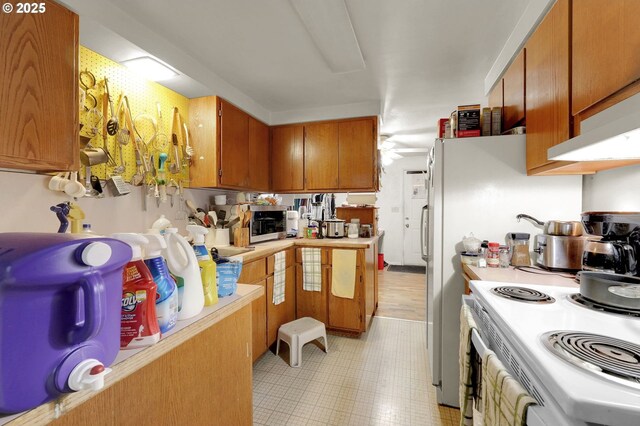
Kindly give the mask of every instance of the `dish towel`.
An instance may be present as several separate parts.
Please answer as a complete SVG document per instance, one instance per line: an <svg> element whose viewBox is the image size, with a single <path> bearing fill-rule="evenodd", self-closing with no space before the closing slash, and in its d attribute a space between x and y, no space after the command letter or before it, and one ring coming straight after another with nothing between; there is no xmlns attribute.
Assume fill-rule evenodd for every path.
<svg viewBox="0 0 640 426"><path fill-rule="evenodd" d="M472 369L472 344L471 340L472 330L477 328L469 306L463 303L460 313L460 332L459 355L459 398L461 418L460 426L473 426L473 392Z"/></svg>
<svg viewBox="0 0 640 426"><path fill-rule="evenodd" d="M356 260L357 250L344 250L334 249L332 256L332 268L331 291L334 296L342 298L353 299L355 291L356 267Z"/></svg>
<svg viewBox="0 0 640 426"><path fill-rule="evenodd" d="M273 298L273 305L279 305L285 301L285 293L286 273L285 275L286 263L285 261L286 257L286 253L282 251L275 254L274 271Z"/></svg>
<svg viewBox="0 0 640 426"><path fill-rule="evenodd" d="M303 290L308 291L314 291L321 292L321 283L322 279L321 272L321 248L302 248L303 285Z"/></svg>
<svg viewBox="0 0 640 426"><path fill-rule="evenodd" d="M528 406L537 403L526 391L509 373L493 351L487 351L484 355L482 361L482 389L483 411L483 424L494 426L524 426L526 421L526 414Z"/></svg>

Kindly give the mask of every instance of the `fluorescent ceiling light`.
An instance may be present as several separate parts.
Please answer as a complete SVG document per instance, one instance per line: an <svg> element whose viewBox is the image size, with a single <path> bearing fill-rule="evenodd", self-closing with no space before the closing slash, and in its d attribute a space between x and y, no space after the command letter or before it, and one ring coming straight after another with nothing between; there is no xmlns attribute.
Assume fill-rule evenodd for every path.
<svg viewBox="0 0 640 426"><path fill-rule="evenodd" d="M316 46L332 72L337 73L342 73L363 70L366 66L344 0L289 0L298 14Z"/></svg>
<svg viewBox="0 0 640 426"><path fill-rule="evenodd" d="M160 81L169 79L178 75L176 71L153 58L148 56L146 56L123 61L120 63L138 74L152 81Z"/></svg>
<svg viewBox="0 0 640 426"><path fill-rule="evenodd" d="M592 161L613 160L640 159L640 112L636 112L617 119L548 149L548 159L558 161Z"/></svg>

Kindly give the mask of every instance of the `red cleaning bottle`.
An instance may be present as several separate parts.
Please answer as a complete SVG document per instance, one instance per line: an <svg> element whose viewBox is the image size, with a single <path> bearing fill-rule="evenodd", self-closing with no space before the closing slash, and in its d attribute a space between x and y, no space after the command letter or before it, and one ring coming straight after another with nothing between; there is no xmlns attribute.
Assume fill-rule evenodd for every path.
<svg viewBox="0 0 640 426"><path fill-rule="evenodd" d="M157 286L150 271L142 259L142 251L141 246L148 243L148 239L141 235L132 233L113 234L113 238L124 241L131 246L133 254L132 259L125 267L123 273L123 286L121 312L121 331L120 348L125 349L139 348L152 345L160 340L160 330L156 313L156 300Z"/></svg>

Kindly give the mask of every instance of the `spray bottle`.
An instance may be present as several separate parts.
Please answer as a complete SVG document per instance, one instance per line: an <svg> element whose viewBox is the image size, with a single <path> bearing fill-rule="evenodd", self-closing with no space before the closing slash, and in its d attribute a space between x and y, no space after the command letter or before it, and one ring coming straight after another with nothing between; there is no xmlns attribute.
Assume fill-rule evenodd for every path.
<svg viewBox="0 0 640 426"><path fill-rule="evenodd" d="M204 295L200 270L196 256L193 250L187 241L177 232L177 228L167 228L164 237L167 244L165 251L165 256L171 274L175 277L178 288L179 309L178 316L178 320L182 320L190 318L200 313L204 305Z"/></svg>
<svg viewBox="0 0 640 426"><path fill-rule="evenodd" d="M154 233L156 233L164 235L166 229L172 227L172 225L170 221L164 216L166 215L162 215L155 221L154 221L149 232Z"/></svg>
<svg viewBox="0 0 640 426"><path fill-rule="evenodd" d="M161 235L152 233L144 235L150 241L145 246L145 254L144 261L152 275L153 279L157 286L156 305L156 309L157 317L161 333L165 333L171 329L176 325L178 312L178 294L176 284L169 272L161 251L167 247L165 240Z"/></svg>
<svg viewBox="0 0 640 426"><path fill-rule="evenodd" d="M193 243L193 249L197 257L201 275L206 307L218 303L218 295L216 281L216 264L212 259L205 245L205 236L209 231L204 227L197 225L187 225L186 229L191 235Z"/></svg>
<svg viewBox="0 0 640 426"><path fill-rule="evenodd" d="M148 239L142 235L131 233L119 233L111 236L125 242L132 248L133 258L125 267L123 273L123 291L121 313L121 335L120 348L125 349L139 348L151 345L159 341L160 333L156 312L156 295L157 287L149 270L142 259L142 251L141 246L149 243Z"/></svg>

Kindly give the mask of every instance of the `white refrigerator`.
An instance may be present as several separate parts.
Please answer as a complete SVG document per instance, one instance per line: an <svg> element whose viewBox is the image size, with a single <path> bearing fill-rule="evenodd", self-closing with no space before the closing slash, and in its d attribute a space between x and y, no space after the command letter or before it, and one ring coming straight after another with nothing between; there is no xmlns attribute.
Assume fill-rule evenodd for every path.
<svg viewBox="0 0 640 426"><path fill-rule="evenodd" d="M532 251L534 236L538 231L528 221L517 222L516 215L520 213L529 214L541 220L580 220L582 197L582 176L526 176L526 135L450 139L437 139L428 159L428 202L423 211L422 227L423 257L427 262L427 349L433 385L437 387L437 401L441 404L458 407L458 380L459 314L464 285L459 253L463 251L462 238L473 232L478 239L506 243L506 234L510 232L526 232L531 234L530 245Z"/></svg>

